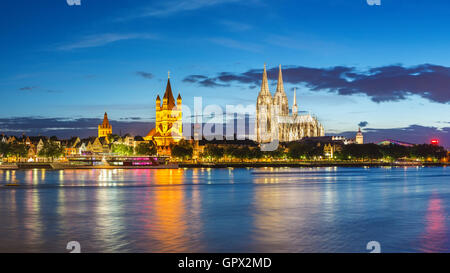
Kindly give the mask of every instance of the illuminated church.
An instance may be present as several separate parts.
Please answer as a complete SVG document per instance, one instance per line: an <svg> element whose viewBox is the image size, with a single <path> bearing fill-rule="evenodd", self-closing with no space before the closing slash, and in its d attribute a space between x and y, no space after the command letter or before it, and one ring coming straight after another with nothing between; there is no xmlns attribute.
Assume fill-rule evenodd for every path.
<svg viewBox="0 0 450 273"><path fill-rule="evenodd" d="M156 99L156 118L155 127L147 135L144 139L150 141L155 141L159 155L171 155L170 144L179 142L182 138L182 101L180 93L176 100L174 99L170 82L170 75L169 75L165 92L162 101L158 95Z"/></svg>
<svg viewBox="0 0 450 273"><path fill-rule="evenodd" d="M107 137L107 136L112 134L112 127L109 122L108 117L106 112L105 111L104 118L102 124L98 125L98 136L99 138L103 137Z"/></svg>
<svg viewBox="0 0 450 273"><path fill-rule="evenodd" d="M299 115L296 96L296 92L294 90L294 96L291 115L289 112L289 106L287 97L284 89L282 75L281 64L279 70L277 86L275 94L272 96L269 90L266 68L265 64L263 74L261 89L257 98L256 115L256 134L257 142L262 143L267 143L277 139L281 142L286 142L299 140L305 137L315 137L324 136L324 128L319 122L317 118L309 114Z"/></svg>

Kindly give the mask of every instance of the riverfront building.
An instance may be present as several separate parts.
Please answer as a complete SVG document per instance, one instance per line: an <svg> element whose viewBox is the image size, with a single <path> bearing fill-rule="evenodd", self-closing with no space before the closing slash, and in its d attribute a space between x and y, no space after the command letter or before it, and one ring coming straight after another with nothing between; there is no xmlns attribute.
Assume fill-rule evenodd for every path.
<svg viewBox="0 0 450 273"><path fill-rule="evenodd" d="M107 137L112 134L112 127L109 122L108 117L106 112L105 111L103 123L99 125L98 126L98 136L99 138L103 137Z"/></svg>
<svg viewBox="0 0 450 273"><path fill-rule="evenodd" d="M169 75L164 95L162 101L158 95L156 99L156 118L155 127L143 138L147 141L155 141L159 155L171 155L171 151L170 148L171 144L178 143L182 138L182 99L179 93L175 102L170 81L170 75Z"/></svg>

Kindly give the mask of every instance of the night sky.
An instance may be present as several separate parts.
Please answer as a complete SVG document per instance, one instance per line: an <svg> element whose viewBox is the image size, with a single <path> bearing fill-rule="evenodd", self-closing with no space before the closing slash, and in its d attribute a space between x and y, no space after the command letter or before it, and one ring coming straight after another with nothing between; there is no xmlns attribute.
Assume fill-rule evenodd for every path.
<svg viewBox="0 0 450 273"><path fill-rule="evenodd" d="M381 6L369 6L365 0L338 0L266 1L262 0L118 1L81 0L81 6L69 6L65 0L15 1L3 1L0 10L0 132L9 135L33 134L56 135L63 137L96 135L96 127L106 110L112 122L114 133L147 134L154 122L156 94L163 94L169 69L175 96L180 92L186 105L192 107L194 95L203 97L203 105L254 104L259 90L263 64L267 64L270 79L276 80L278 63L283 66L285 89L292 106L293 89L297 88L299 110L315 114L324 125L326 133L353 136L360 125L369 142L389 138L415 143L429 142L430 138L439 138L444 146L450 147L450 43L449 26L450 2L442 0L429 1L381 0ZM271 81L270 91L274 94L276 81Z"/></svg>

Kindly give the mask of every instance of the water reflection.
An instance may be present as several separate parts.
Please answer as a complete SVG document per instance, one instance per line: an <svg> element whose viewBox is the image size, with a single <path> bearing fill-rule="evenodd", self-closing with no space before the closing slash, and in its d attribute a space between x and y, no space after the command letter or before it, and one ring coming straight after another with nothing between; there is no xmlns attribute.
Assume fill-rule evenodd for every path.
<svg viewBox="0 0 450 273"><path fill-rule="evenodd" d="M21 171L5 170L0 172L0 252L36 252L40 251L65 252L66 242L73 240L80 241L84 252L284 252L365 252L365 244L372 239L383 243L383 251L433 252L450 250L447 237L449 221L446 212L449 206L450 186L446 182L450 174L447 168L326 168L197 169L123 170L74 170L54 171L39 169ZM18 182L19 186L9 188L6 184Z"/></svg>
<svg viewBox="0 0 450 273"><path fill-rule="evenodd" d="M425 229L425 233L422 238L422 242L423 246L422 250L425 252L442 252L446 250L447 242L448 242L447 235L447 230L446 226L447 216L443 207L443 201L439 197L437 193L434 193L430 199L426 215L425 223L426 227Z"/></svg>

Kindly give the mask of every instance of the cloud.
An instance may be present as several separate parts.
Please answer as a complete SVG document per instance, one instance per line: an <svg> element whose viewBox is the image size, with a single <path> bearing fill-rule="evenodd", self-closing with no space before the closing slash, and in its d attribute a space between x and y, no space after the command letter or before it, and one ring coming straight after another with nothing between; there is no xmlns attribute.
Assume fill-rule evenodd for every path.
<svg viewBox="0 0 450 273"><path fill-rule="evenodd" d="M62 93L62 91L58 90L45 89L41 89L37 86L26 86L18 89L21 91L27 91L25 92L36 90L34 91L39 92L56 93Z"/></svg>
<svg viewBox="0 0 450 273"><path fill-rule="evenodd" d="M362 121L357 125L360 127L366 127L368 124L368 122L366 121Z"/></svg>
<svg viewBox="0 0 450 273"><path fill-rule="evenodd" d="M404 100L413 95L416 95L433 102L442 103L450 103L450 67L430 64L416 65L418 66L405 67L401 65L394 65L384 66L360 70L354 67L338 66L327 68L316 68L300 66L285 66L283 70L283 78L285 83L296 84L303 84L313 91L326 91L343 95L364 94L371 98L371 100L378 103L392 101L399 101ZM262 77L262 69L252 69L242 73L220 72L214 77L209 77L202 80L208 82L210 86L225 84L236 83L252 85L259 85ZM277 79L278 66L267 70L269 79L273 80ZM201 81L195 81L196 84L202 85Z"/></svg>
<svg viewBox="0 0 450 273"><path fill-rule="evenodd" d="M0 133L3 133L7 135L20 135L24 133L28 135L41 135L50 136L55 135L62 138L68 138L74 136L84 137L95 136L97 135L97 125L102 123L102 118L80 118L76 119L60 118L30 117L12 117L8 118L0 118ZM139 118L130 117L128 121L119 121L110 119L110 122L113 128L113 133L118 134L122 131L122 134L129 133L133 135L146 135L154 126L154 122L149 122L139 121Z"/></svg>
<svg viewBox="0 0 450 273"><path fill-rule="evenodd" d="M207 79L208 79L208 77L203 75L191 75L183 79L183 82L195 83L202 80Z"/></svg>
<svg viewBox="0 0 450 273"><path fill-rule="evenodd" d="M86 36L77 41L63 45L57 47L57 50L64 51L68 51L76 49L86 48L97 47L103 46L114 42L126 40L137 39L154 39L158 38L155 35L146 33L127 33L123 34L117 33L105 33L103 34L99 34Z"/></svg>
<svg viewBox="0 0 450 273"><path fill-rule="evenodd" d="M136 74L144 78L148 79L152 79L154 77L152 73L140 71L139 71L137 72L136 73Z"/></svg>
<svg viewBox="0 0 450 273"><path fill-rule="evenodd" d="M142 118L140 117L128 117L124 118L120 118L120 120L142 120Z"/></svg>
<svg viewBox="0 0 450 273"><path fill-rule="evenodd" d="M39 88L36 86L26 86L18 89L21 91L29 91Z"/></svg>
<svg viewBox="0 0 450 273"><path fill-rule="evenodd" d="M395 128L364 128L363 134L365 143L377 142L387 139L392 139L410 143L417 144L430 143L430 139L436 138L440 140L440 144L448 149L450 146L450 127L445 127L441 128L424 126L418 125L411 125L407 127ZM343 132L339 134L354 139L356 132Z"/></svg>
<svg viewBox="0 0 450 273"><path fill-rule="evenodd" d="M228 84L221 84L211 79L206 76L200 75L191 75L183 79L183 82L193 83L197 83L205 87L226 87L230 85Z"/></svg>

